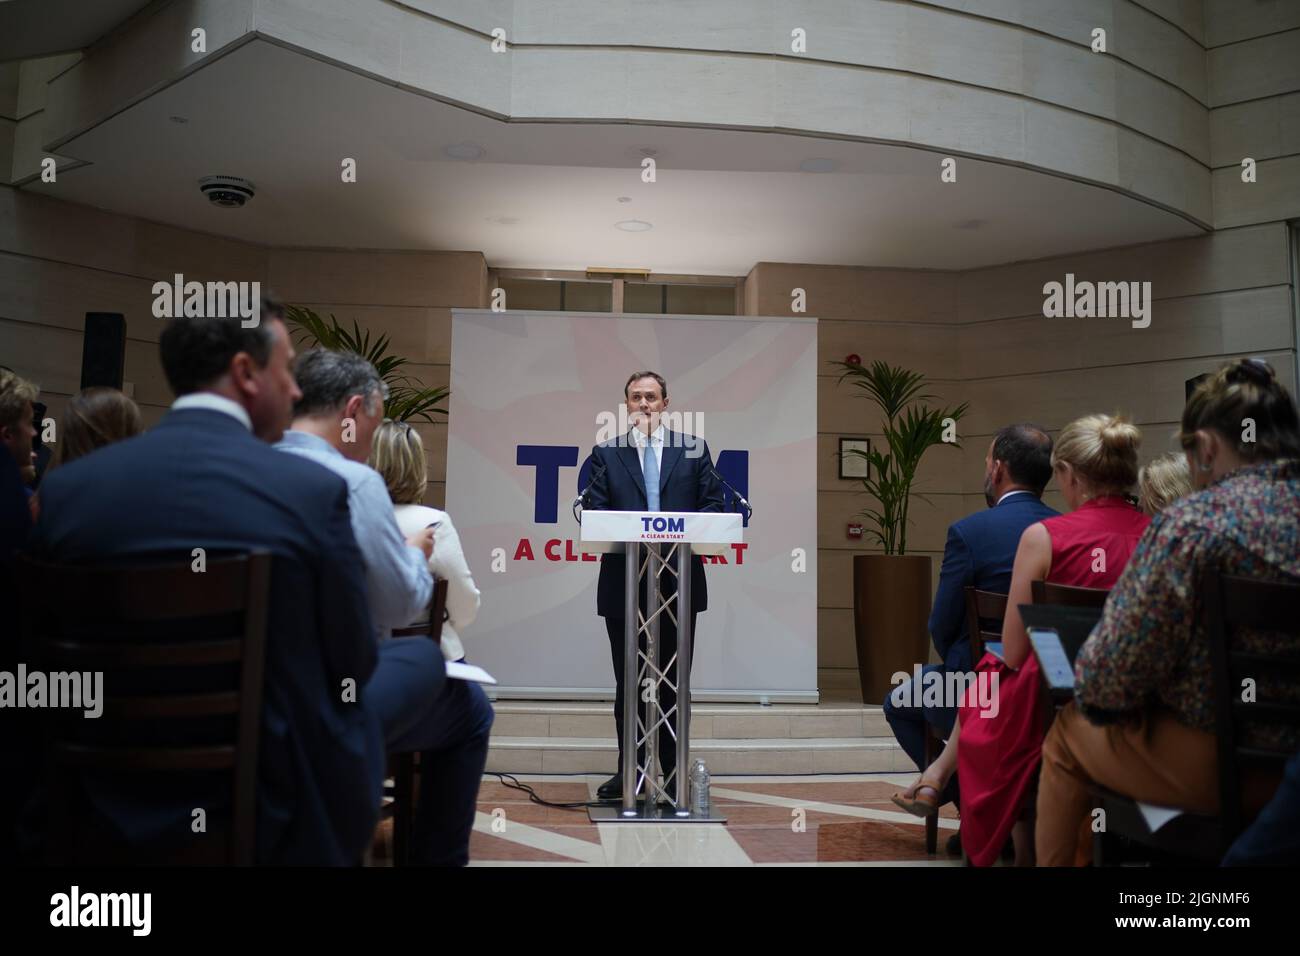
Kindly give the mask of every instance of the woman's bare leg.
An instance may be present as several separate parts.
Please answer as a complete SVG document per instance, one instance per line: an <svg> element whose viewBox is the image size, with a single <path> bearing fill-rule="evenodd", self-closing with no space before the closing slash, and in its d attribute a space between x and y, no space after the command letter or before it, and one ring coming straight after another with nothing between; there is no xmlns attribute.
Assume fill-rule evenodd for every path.
<svg viewBox="0 0 1300 956"><path fill-rule="evenodd" d="M925 769L915 782L904 791L906 796L913 798L920 787L933 788L940 796L957 767L958 743L960 731L960 717L956 721L943 749L930 766Z"/></svg>

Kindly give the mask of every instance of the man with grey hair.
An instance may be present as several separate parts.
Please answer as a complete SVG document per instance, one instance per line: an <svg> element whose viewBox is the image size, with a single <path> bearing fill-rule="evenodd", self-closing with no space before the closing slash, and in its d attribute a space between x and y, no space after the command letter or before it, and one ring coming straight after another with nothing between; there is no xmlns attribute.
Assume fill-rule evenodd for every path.
<svg viewBox="0 0 1300 956"><path fill-rule="evenodd" d="M432 550L433 529L429 528L404 540L398 528L383 478L366 464L375 432L383 418L383 401L388 390L373 366L360 355L315 348L300 355L293 370L303 396L295 403L291 428L275 447L317 461L347 481L352 527L363 557L370 609L378 639L388 638L392 630L420 617L429 605L433 585L426 561Z"/></svg>
<svg viewBox="0 0 1300 956"><path fill-rule="evenodd" d="M360 550L373 624L382 647L401 654L395 645L428 641L422 637L390 639L391 631L427 613L433 583L427 564L434 543L432 527L403 539L384 480L366 464L377 428L382 421L386 386L371 363L356 354L315 349L300 355L293 370L302 396L295 404L292 425L276 448L317 462L346 479L353 532ZM412 849L413 862L431 865L465 865L479 787L486 762L493 712L484 694L472 695L462 680L448 680L409 724L384 720L389 753L420 752L421 788ZM378 671L364 690L380 712L403 696L401 669Z"/></svg>

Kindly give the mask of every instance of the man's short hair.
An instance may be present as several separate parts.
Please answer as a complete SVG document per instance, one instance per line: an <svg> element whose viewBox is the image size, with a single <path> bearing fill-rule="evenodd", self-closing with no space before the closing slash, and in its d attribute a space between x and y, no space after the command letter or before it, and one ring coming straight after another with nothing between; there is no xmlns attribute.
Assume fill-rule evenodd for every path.
<svg viewBox="0 0 1300 956"><path fill-rule="evenodd" d="M238 317L228 318L179 317L169 320L160 337L160 357L167 380L174 394L179 397L208 388L227 371L233 358L240 352L247 352L258 367L264 368L269 360L274 340L268 322L272 320L284 321L284 305L270 295L262 295L260 321L255 327L245 328Z"/></svg>
<svg viewBox="0 0 1300 956"><path fill-rule="evenodd" d="M294 372L302 397L295 405L293 414L297 417L335 412L354 395L363 395L367 411L373 415L379 411L374 406L374 394L378 392L381 400L388 398L388 388L372 364L361 356L354 353L316 348L302 353L295 362Z"/></svg>
<svg viewBox="0 0 1300 956"><path fill-rule="evenodd" d="M626 382L624 391L625 399L628 397L628 391L632 383L642 378L652 378L657 381L661 389L661 397L665 399L668 397L666 381L661 375L653 371L646 370L633 373Z"/></svg>
<svg viewBox="0 0 1300 956"><path fill-rule="evenodd" d="M1013 482L1033 490L1035 494L1041 496L1052 475L1051 457L1053 441L1044 428L1030 423L1018 423L1005 426L997 432L993 442L992 459L1001 461L1006 465Z"/></svg>
<svg viewBox="0 0 1300 956"><path fill-rule="evenodd" d="M22 378L6 367L0 367L0 427L16 427L24 417L27 403L34 403L40 390L32 383Z"/></svg>

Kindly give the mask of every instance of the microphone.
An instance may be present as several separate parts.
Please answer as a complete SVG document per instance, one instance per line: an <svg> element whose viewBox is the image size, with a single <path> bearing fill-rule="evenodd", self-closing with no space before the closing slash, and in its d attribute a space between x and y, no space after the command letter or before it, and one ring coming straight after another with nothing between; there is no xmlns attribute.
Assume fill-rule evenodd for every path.
<svg viewBox="0 0 1300 956"><path fill-rule="evenodd" d="M571 507L576 522L580 510L585 504L587 496L596 483L605 473L607 466L599 459L593 459L593 475L587 486L583 488L573 500Z"/></svg>
<svg viewBox="0 0 1300 956"><path fill-rule="evenodd" d="M732 493L734 499L745 511L747 519L752 517L754 509L750 504L722 475L710 462L709 470L712 475Z"/></svg>

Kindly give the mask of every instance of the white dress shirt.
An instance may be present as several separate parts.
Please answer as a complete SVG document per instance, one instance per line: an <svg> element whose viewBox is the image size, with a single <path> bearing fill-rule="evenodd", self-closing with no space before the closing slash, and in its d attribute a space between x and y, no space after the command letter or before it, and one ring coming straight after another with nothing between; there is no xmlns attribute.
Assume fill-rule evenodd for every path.
<svg viewBox="0 0 1300 956"><path fill-rule="evenodd" d="M467 564L457 532L447 512L422 505L412 504L398 504L394 509L398 526L404 536L409 536L436 522L434 548L427 565L435 577L449 581L446 607L448 619L443 625L440 638L441 649L446 660L456 661L466 656L458 633L472 623L480 606L480 594ZM429 621L426 613L410 625L422 625Z"/></svg>
<svg viewBox="0 0 1300 956"><path fill-rule="evenodd" d="M177 398L171 405L171 410L202 409L212 410L227 414L239 420L247 429L252 430L251 419L246 409L236 402L226 397L210 392L196 392Z"/></svg>
<svg viewBox="0 0 1300 956"><path fill-rule="evenodd" d="M1016 489L1017 490L1012 490L1005 493L999 497L995 505L999 505L1008 497L1019 494L1032 494L1028 490Z"/></svg>
<svg viewBox="0 0 1300 956"><path fill-rule="evenodd" d="M665 426L661 423L648 437L640 428L633 428L631 432L632 441L637 449L638 460L641 462L644 476L644 449L648 441L654 450L659 473L662 478L662 461L665 438Z"/></svg>

